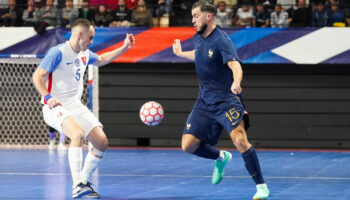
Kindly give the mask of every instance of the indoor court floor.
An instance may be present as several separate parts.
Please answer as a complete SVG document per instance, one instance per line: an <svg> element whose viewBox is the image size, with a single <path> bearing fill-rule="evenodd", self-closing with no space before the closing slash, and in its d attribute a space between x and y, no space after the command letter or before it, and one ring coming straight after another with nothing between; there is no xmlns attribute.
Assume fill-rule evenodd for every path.
<svg viewBox="0 0 350 200"><path fill-rule="evenodd" d="M223 181L218 185L211 185L211 176L214 166L213 161L203 159L183 153L180 149L125 149L109 149L97 172L93 176L93 182L97 191L101 194L101 199L112 200L250 200L255 192L255 186L245 169L243 161L238 151L232 151L233 157L226 169ZM343 151L327 151L259 150L258 154L263 173L271 193L270 200L339 200L350 199L350 153ZM38 150L22 149L0 149L0 199L51 199L58 200L71 198L71 186L72 182L66 152L43 149Z"/></svg>

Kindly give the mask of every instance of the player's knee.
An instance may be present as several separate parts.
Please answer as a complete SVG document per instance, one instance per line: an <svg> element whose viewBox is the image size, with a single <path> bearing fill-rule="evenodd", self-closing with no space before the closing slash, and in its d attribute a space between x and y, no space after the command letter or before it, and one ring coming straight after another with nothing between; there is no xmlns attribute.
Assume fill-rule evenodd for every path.
<svg viewBox="0 0 350 200"><path fill-rule="evenodd" d="M235 138L234 139L234 143L237 149L240 151L242 150L242 151L246 150L249 146L249 143L244 135L240 135Z"/></svg>
<svg viewBox="0 0 350 200"><path fill-rule="evenodd" d="M98 138L100 139L96 141L93 146L98 150L102 152L105 152L108 146L108 141L107 137L100 137L102 138Z"/></svg>
<svg viewBox="0 0 350 200"><path fill-rule="evenodd" d="M70 139L73 141L81 143L84 141L84 137L85 133L83 129L79 129L75 131L74 134L72 134Z"/></svg>
<svg viewBox="0 0 350 200"><path fill-rule="evenodd" d="M246 135L244 130L238 129L236 130L232 133L231 137L233 141L233 142L238 150L242 150L246 149L249 145Z"/></svg>
<svg viewBox="0 0 350 200"><path fill-rule="evenodd" d="M183 151L187 153L192 154L194 151L195 153L195 151L197 147L196 145L190 143L182 142L182 146L181 146Z"/></svg>
<svg viewBox="0 0 350 200"><path fill-rule="evenodd" d="M100 143L101 151L104 151L102 152L106 151L106 150L108 146L108 141L107 137L103 137L105 138L101 139Z"/></svg>
<svg viewBox="0 0 350 200"><path fill-rule="evenodd" d="M184 152L187 152L189 147L188 146L188 145L183 142L182 143L181 147Z"/></svg>

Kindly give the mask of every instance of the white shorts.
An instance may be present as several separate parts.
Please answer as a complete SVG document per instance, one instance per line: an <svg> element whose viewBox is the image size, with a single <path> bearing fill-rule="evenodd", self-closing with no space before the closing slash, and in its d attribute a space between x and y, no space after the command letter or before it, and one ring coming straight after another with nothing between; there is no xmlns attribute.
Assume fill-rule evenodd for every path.
<svg viewBox="0 0 350 200"><path fill-rule="evenodd" d="M65 118L69 116L71 116L81 125L84 130L85 134L85 138L86 138L92 129L96 127L101 126L102 128L102 125L98 119L95 116L86 106L79 102L73 102L75 103L63 104L63 106L56 106L55 108L51 109L46 105L43 106L43 111L44 121L50 126L54 128L61 133L63 132L62 129L62 124Z"/></svg>

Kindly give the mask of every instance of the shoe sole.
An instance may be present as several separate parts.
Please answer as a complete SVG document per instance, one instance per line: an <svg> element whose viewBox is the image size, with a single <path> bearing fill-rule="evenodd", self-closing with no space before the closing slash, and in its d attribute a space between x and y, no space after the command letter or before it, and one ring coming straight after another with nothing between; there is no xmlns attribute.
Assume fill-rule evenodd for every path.
<svg viewBox="0 0 350 200"><path fill-rule="evenodd" d="M83 198L90 199L100 199L101 198L100 195L96 196L90 196L88 195ZM91 192L90 194L92 194Z"/></svg>
<svg viewBox="0 0 350 200"><path fill-rule="evenodd" d="M92 193L92 191L91 190L87 190L87 191L81 193L77 196L72 198L74 199L79 198L81 198Z"/></svg>
<svg viewBox="0 0 350 200"><path fill-rule="evenodd" d="M100 197L96 197L86 196L83 198L90 199L100 199Z"/></svg>

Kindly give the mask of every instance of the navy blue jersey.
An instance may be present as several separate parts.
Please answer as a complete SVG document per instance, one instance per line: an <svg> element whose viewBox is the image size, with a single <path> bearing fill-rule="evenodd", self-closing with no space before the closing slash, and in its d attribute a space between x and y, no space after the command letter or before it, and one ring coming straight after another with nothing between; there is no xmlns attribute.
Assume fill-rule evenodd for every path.
<svg viewBox="0 0 350 200"><path fill-rule="evenodd" d="M223 31L216 27L206 39L196 33L194 37L195 59L196 71L200 81L200 85L199 98L203 99L206 104L210 105L214 105L220 102L224 102L231 101L237 98L235 96L231 91L231 86L233 82L233 74L231 70L227 64L230 61L239 60L238 56L231 40L227 34Z"/></svg>

